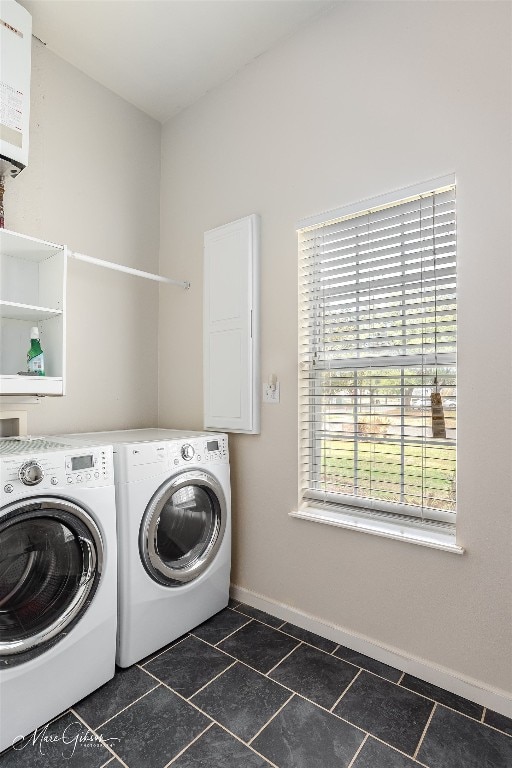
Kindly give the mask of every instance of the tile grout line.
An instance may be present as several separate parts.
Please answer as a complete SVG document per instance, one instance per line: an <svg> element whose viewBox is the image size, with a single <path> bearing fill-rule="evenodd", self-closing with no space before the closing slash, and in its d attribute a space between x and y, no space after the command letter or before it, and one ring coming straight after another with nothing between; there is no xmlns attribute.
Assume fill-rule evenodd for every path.
<svg viewBox="0 0 512 768"><path fill-rule="evenodd" d="M263 672L263 671L257 668L252 666L246 662L239 658L218 647L213 645L207 641L200 638L196 638L210 647L218 650L227 656L251 670L262 676L267 678L271 682L280 685L284 688L291 691L293 693L297 693L294 690L273 679L268 677L271 671L273 671L281 662L298 648L303 643L296 638L293 638L298 644L278 662L267 672ZM207 683L204 687L210 683Z"/></svg>
<svg viewBox="0 0 512 768"><path fill-rule="evenodd" d="M264 672L265 676L269 676L277 667L300 647L303 644L300 640L298 644L291 650L279 661L270 669L265 673Z"/></svg>
<svg viewBox="0 0 512 768"><path fill-rule="evenodd" d="M362 750L365 744L369 738L369 734L367 733L360 745L349 764L346 768L352 768L358 756Z"/></svg>
<svg viewBox="0 0 512 768"><path fill-rule="evenodd" d="M148 673L164 687L176 695L185 702L189 703L193 708L205 715L214 722L218 722L214 718L207 714L202 710L190 699L186 698L176 690L172 688L169 684L159 680L156 676L148 672Z"/></svg>
<svg viewBox="0 0 512 768"><path fill-rule="evenodd" d="M153 654L150 659L142 664L136 661L135 665L142 669L147 670L144 669L145 665L151 663L155 659L179 645L191 635L188 633L182 637L175 642L169 647L165 648L158 653Z"/></svg>
<svg viewBox="0 0 512 768"><path fill-rule="evenodd" d="M505 735L509 735L504 732L494 728L486 723L482 723L481 719L469 715L442 702L420 693L401 684L400 688L433 703L438 706L441 706L448 710L457 714L475 723L479 723L483 724L487 727L497 730L501 733L505 733ZM465 700L478 706L484 706L467 699ZM446 690L445 688L440 690Z"/></svg>
<svg viewBox="0 0 512 768"><path fill-rule="evenodd" d="M299 696L306 701L318 707L323 711L331 714L335 717L352 726L358 730L367 733L364 729L347 720L332 712L328 709L314 701L301 694L297 693L296 691L280 682L268 677L267 674L256 668L244 661L222 651L226 655L233 659L233 661L238 663L247 668L266 679L270 682L281 687L290 692L290 694ZM192 699L195 694L192 695L190 699L187 699L175 689L170 686L148 670L144 670L144 671L162 685L170 690L184 700L188 702L194 706L199 711L205 714L192 700ZM360 673L365 671L358 667L358 672L354 678L353 683L357 676L358 677ZM200 641L212 647L210 643L207 643L207 641L202 640ZM348 686L344 693L348 690ZM231 733L227 728L226 730ZM212 717L209 714L208 717ZM221 675L224 673L223 671Z"/></svg>
<svg viewBox="0 0 512 768"><path fill-rule="evenodd" d="M237 663L236 658L231 664L220 672L213 678L206 683L197 690L186 699L187 701L194 696L203 690L212 683L220 677Z"/></svg>
<svg viewBox="0 0 512 768"><path fill-rule="evenodd" d="M362 732L367 737L371 737L385 745L388 746L408 759L412 759L411 756L384 741L370 732L343 717L334 713L333 711L297 692L280 682L276 681L271 678L267 678L272 682L275 683L289 691L292 694L291 699L294 695L321 709L324 713L329 714L350 726L358 731ZM365 670L359 669L358 673L344 691L338 700L333 706L334 708L357 678ZM251 670L265 677L267 676L259 670L249 665L245 662L238 660L239 663ZM227 733L232 733L226 727ZM423 765L421 762L417 764Z"/></svg>
<svg viewBox="0 0 512 768"><path fill-rule="evenodd" d="M248 621L239 627L235 629L227 635L219 640L216 644L211 643L212 647L217 648L219 644L223 642L229 638L241 629L248 626L254 620L248 617ZM198 639L203 640L203 642L209 642L200 637L201 636L196 635L192 632L191 634ZM221 650L223 649L218 649Z"/></svg>
<svg viewBox="0 0 512 768"><path fill-rule="evenodd" d="M328 711L333 714L334 714L333 710L334 710L346 693L357 679L359 677L363 670L361 668L359 671L343 691L341 694L332 706Z"/></svg>
<svg viewBox="0 0 512 768"><path fill-rule="evenodd" d="M185 702L191 705L196 710L219 727L246 747L250 749L262 759L267 761L272 768L280 768L275 764L271 760L260 753L252 747L251 747L238 736L221 723L196 705L193 701L185 699L183 696L166 684L160 681L157 681L164 687L176 695ZM159 680L155 676L148 672L154 679Z"/></svg>
<svg viewBox="0 0 512 768"><path fill-rule="evenodd" d="M285 656L279 661L267 672L262 672L261 669L256 669L258 668L252 666L242 659L239 658L231 653L229 653L222 648L219 648L215 645L213 645L206 640L204 640L200 637L198 637L194 636L198 640L212 648L222 653L227 656L234 661L238 661L238 663L243 665L254 672L256 672L260 675L263 675L263 677L267 677L268 674L286 658ZM301 641L303 640L299 640L291 635L289 636L299 644L285 655L288 656L295 651L301 644L306 645L308 644ZM165 685L162 680L148 670L146 668L144 671L149 675ZM297 693L292 688L288 688L285 684L281 687L285 688L293 693ZM272 682L282 686L282 683L276 683L278 682L269 677L268 679ZM173 692L175 689L168 686ZM222 640L219 640L219 644L223 642ZM258 619L253 619L253 621L258 621ZM235 630L235 634L239 630ZM361 671L358 666L357 669ZM275 629L272 626L271 629ZM323 650L322 653L326 653ZM264 626L269 626L268 624ZM193 696L196 694L192 694ZM242 627L239 628L242 629ZM188 699L185 700L188 701ZM246 626L248 625L243 625ZM321 649L316 649L319 650ZM326 654L329 655L331 654ZM353 666L355 665L350 665Z"/></svg>
<svg viewBox="0 0 512 768"><path fill-rule="evenodd" d="M294 640L310 647L320 652L330 656L335 652L330 653L312 644L307 641L290 634L290 633L286 632L281 629L277 629L269 625L265 625L286 636ZM346 662L349 663L351 662Z"/></svg>
<svg viewBox="0 0 512 768"><path fill-rule="evenodd" d="M328 656L332 656L341 662L349 665L360 672L362 671L372 675L386 682L390 683L394 685L399 685L399 683L394 681L368 669L359 665L355 663L334 655L337 650L342 646L338 645L336 649L331 653L324 650L307 642L287 633L283 632L270 625L266 624L255 618L251 617L253 621L263 624L271 629L281 633L294 640L305 645L314 649ZM214 645L208 641L198 637L201 641L207 644L211 647L220 650L228 655L233 656L219 647L223 640L218 641L217 645ZM428 697L422 694L417 693L416 691L412 691L412 689L407 689L419 696L435 702L440 704L435 700ZM400 681L405 676L406 672L401 672L401 676ZM236 634L239 630L238 629L229 635L230 636ZM247 664L252 669L257 669L252 666ZM459 710L452 710L457 712ZM247 627L247 624L243 625ZM269 674L267 673L261 673L264 674ZM227 639L228 635L227 637L223 639ZM243 627L238 628L242 629ZM237 660L241 661L240 659Z"/></svg>
<svg viewBox="0 0 512 768"><path fill-rule="evenodd" d="M250 745L272 721L284 708L287 704L291 701L295 694L292 693L289 697L269 719L257 732L247 743Z"/></svg>
<svg viewBox="0 0 512 768"><path fill-rule="evenodd" d="M212 720L205 729L198 734L194 739L175 755L163 768L167 768L189 749L189 748L209 730L213 727L214 723Z"/></svg>
<svg viewBox="0 0 512 768"><path fill-rule="evenodd" d="M437 708L437 703L435 703L433 707L424 729L419 741L419 742L413 755L413 759L416 759L420 750L422 744L429 726L432 720L434 714Z"/></svg>
<svg viewBox="0 0 512 768"><path fill-rule="evenodd" d="M212 643L200 637L193 635L195 639L207 645L211 648L215 649L228 656L234 657L230 654ZM231 636L240 630L236 630L228 636ZM249 622L242 626L247 626ZM217 642L220 643L224 641L222 640ZM238 628L242 630L242 627Z"/></svg>
<svg viewBox="0 0 512 768"><path fill-rule="evenodd" d="M115 751L106 743L101 735L97 733L97 731L89 726L83 719L75 710L71 708L70 710L78 720L84 724L88 730L89 730L96 736L98 740L120 763L125 768L130 768Z"/></svg>
<svg viewBox="0 0 512 768"><path fill-rule="evenodd" d="M344 647L342 644L339 644L330 652L310 643L306 640L303 640L283 630L282 627L289 622L286 621L278 627L275 627L261 620L254 617L251 617L253 621L256 621L268 627L284 634L291 638L311 647L327 655L332 656L345 663L367 672L387 681L398 685L401 680L402 680L406 673L399 669L397 670L401 672L401 676L398 682L396 682L379 674L346 659L340 656L335 655L339 648ZM320 635L317 636L323 639L328 640L330 638L324 638ZM391 666L384 663L384 662L378 662L386 666ZM239 630L234 630L236 631L230 634L234 634ZM303 631L309 632L309 630L305 630ZM378 661L377 658L373 660ZM242 611L236 611L240 613ZM246 613L241 615L247 615ZM334 642L333 640L328 642ZM219 643L223 641L221 640Z"/></svg>
<svg viewBox="0 0 512 768"><path fill-rule="evenodd" d="M275 619L279 619L279 617L273 615L249 605L244 603L240 603L234 610L242 615L251 616L241 609L241 606L246 606L259 613ZM255 619L263 623L267 623L262 619ZM271 626L270 623L266 625ZM253 615L251 618L255 618Z"/></svg>
<svg viewBox="0 0 512 768"><path fill-rule="evenodd" d="M292 634L282 629L283 625L289 622L285 622L281 627L275 630L279 632L314 649L329 656L334 655L335 651L340 647L339 645L331 652L325 650L309 641ZM330 642L335 642L333 641L329 641L328 638L323 638L319 637ZM309 633L308 629L304 631ZM311 632L310 634L316 634Z"/></svg>
<svg viewBox="0 0 512 768"><path fill-rule="evenodd" d="M246 742L228 729L228 728L212 718L213 724L216 725L229 735L234 738L260 758L268 763L271 768L280 768L276 764L272 762L269 758L260 753ZM198 710L203 714L205 714L202 710Z"/></svg>
<svg viewBox="0 0 512 768"><path fill-rule="evenodd" d="M301 639L282 629L286 624L290 624L289 620L285 620L277 627L272 625L262 620L252 616L250 618L270 628L288 635L294 639L298 640L329 655L334 654L337 649L342 646L340 644L336 645L332 652L327 651L307 641ZM245 616L249 615L244 613L237 608L231 609ZM321 635L316 635L324 640L334 643L335 641L328 640L330 638L325 638ZM302 631L315 635L316 633L306 630L301 627L297 627L300 629L304 629ZM279 617L275 617L271 614L266 614L275 618L281 618Z"/></svg>
<svg viewBox="0 0 512 768"><path fill-rule="evenodd" d="M430 768L426 764L412 757L400 749L383 740L383 739L370 732L368 732L370 738L388 747L397 753L405 757L410 761L412 761L422 768Z"/></svg>
<svg viewBox="0 0 512 768"><path fill-rule="evenodd" d="M120 710L103 722L96 726L97 729L102 728L106 724L123 712L125 711L134 704L139 701L160 686L156 685L150 689L129 704Z"/></svg>
<svg viewBox="0 0 512 768"><path fill-rule="evenodd" d="M317 707L327 714L331 714L338 719L339 719L358 730L364 733L369 733L369 732L348 720L336 714L317 702L297 692L288 686L271 678L268 678L266 674L244 662L239 660L239 663L251 670L267 678L271 682L278 685L288 691L292 694L300 697L300 698ZM355 677L357 677L359 673L364 670L359 670Z"/></svg>
<svg viewBox="0 0 512 768"><path fill-rule="evenodd" d="M431 766L417 759L412 758L404 753L405 756L408 757L413 760L413 762L422 768L431 768Z"/></svg>
<svg viewBox="0 0 512 768"><path fill-rule="evenodd" d="M512 738L512 733L509 733L498 728L486 722L482 722L481 724L482 724L486 727L500 734L507 736L508 738ZM477 722L479 721L474 721Z"/></svg>
<svg viewBox="0 0 512 768"><path fill-rule="evenodd" d="M239 664L243 666L268 680L270 682L281 687L292 694L297 696L311 704L319 708L326 713L330 713L330 710L303 695L281 682L268 677L267 674L239 659L235 659ZM333 715L336 717L351 725L357 729L366 733L362 728L353 724L337 715Z"/></svg>
<svg viewBox="0 0 512 768"><path fill-rule="evenodd" d="M326 651L323 649L291 634L285 631L281 628L286 624L290 622L284 621L279 627L275 627L261 620L254 617L250 617L252 620L262 624L293 639L303 643L327 655L333 655L341 646L339 643L332 652ZM318 635L321 639L328 640L328 638L324 638L320 635ZM242 615L246 616L248 615L238 611L236 611ZM304 630L305 632L309 632L309 630ZM312 632L309 634L316 634ZM328 642L334 642L333 640ZM351 663L350 661L345 663Z"/></svg>
<svg viewBox="0 0 512 768"><path fill-rule="evenodd" d="M336 654L334 651L331 655L343 662L350 665L362 670L379 678L395 685L399 685L399 682L384 676L368 668L356 663ZM399 669L385 664L385 663L371 657L366 657L392 669L396 669L397 672L400 672L399 680L403 679L405 672L403 672ZM341 645L335 650L340 650Z"/></svg>
<svg viewBox="0 0 512 768"><path fill-rule="evenodd" d="M378 678L383 681L401 688L401 689L411 693L435 704L443 707L476 723L480 722L478 719L450 706L401 684L407 672L402 672L401 678L396 682L382 676L377 673L363 667L358 667L353 663L339 657L335 657L357 668L361 671ZM482 723L486 726L506 735L510 735L505 732L495 728L487 723ZM465 700L478 706L482 706L468 699Z"/></svg>
<svg viewBox="0 0 512 768"><path fill-rule="evenodd" d="M255 617L251 616L240 609L240 605L234 610L238 613L244 616L246 616L263 624L272 628L276 628L271 625L267 623L260 619L256 619Z"/></svg>
<svg viewBox="0 0 512 768"><path fill-rule="evenodd" d="M301 639L270 626L256 619L252 618L253 621L263 624L269 628L281 633L297 642L307 646L324 654L327 656L333 656L334 652L330 653ZM334 656L337 660L349 665L360 671L365 671L389 682L394 682L377 674L365 669L354 663L346 660L340 657ZM233 655L219 647L222 642L229 637L237 633L239 630L237 629L228 636L214 645L208 641L194 635L198 639L207 644L211 647L220 650L228 655ZM342 646L339 646L339 644L335 650ZM242 626L248 626L246 624ZM242 629L243 627L238 628Z"/></svg>

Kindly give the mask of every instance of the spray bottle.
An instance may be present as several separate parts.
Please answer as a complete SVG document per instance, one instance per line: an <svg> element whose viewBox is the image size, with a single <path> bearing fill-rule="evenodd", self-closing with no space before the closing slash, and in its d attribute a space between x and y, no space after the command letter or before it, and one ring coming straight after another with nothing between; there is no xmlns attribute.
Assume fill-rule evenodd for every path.
<svg viewBox="0 0 512 768"><path fill-rule="evenodd" d="M31 346L27 354L27 369L30 374L43 376L45 375L44 362L44 357L40 342L40 336L38 327L31 327Z"/></svg>

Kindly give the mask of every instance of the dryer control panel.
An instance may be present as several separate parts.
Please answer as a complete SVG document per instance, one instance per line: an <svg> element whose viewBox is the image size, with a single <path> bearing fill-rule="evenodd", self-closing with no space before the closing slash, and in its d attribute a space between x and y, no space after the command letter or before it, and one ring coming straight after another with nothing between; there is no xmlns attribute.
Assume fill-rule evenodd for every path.
<svg viewBox="0 0 512 768"><path fill-rule="evenodd" d="M112 448L108 446L74 449L65 451L36 453L32 455L16 455L0 458L0 494L4 502L20 493L29 493L30 490L51 492L71 486L88 487L92 488L114 484L113 468Z"/></svg>
<svg viewBox="0 0 512 768"><path fill-rule="evenodd" d="M211 435L189 436L174 440L152 441L129 444L123 447L121 451L117 448L120 473L118 479L122 482L128 476L130 482L147 477L153 474L165 474L189 466L198 466L212 464L229 464L228 442L227 435L211 433Z"/></svg>
<svg viewBox="0 0 512 768"><path fill-rule="evenodd" d="M169 455L171 468L176 468L181 466L213 463L228 463L229 459L227 439L227 436L223 434L213 434L210 436L190 439L186 441L173 441L169 442Z"/></svg>

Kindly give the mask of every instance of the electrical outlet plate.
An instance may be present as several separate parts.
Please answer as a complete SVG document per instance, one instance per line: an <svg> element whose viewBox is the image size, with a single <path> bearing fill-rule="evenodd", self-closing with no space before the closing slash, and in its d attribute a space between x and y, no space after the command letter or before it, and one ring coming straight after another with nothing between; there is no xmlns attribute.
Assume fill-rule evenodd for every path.
<svg viewBox="0 0 512 768"><path fill-rule="evenodd" d="M263 403L271 403L275 404L280 402L280 386L278 382L273 387L267 383L263 383Z"/></svg>

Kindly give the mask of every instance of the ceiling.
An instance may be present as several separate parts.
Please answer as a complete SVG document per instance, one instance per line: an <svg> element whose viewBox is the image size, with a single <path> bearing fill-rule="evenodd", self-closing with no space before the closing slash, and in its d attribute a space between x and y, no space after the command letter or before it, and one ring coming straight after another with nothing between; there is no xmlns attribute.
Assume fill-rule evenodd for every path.
<svg viewBox="0 0 512 768"><path fill-rule="evenodd" d="M165 122L209 91L228 79L244 66L313 18L335 4L334 0L43 0L19 0L33 16L33 32L54 52L97 81L159 121Z"/></svg>

